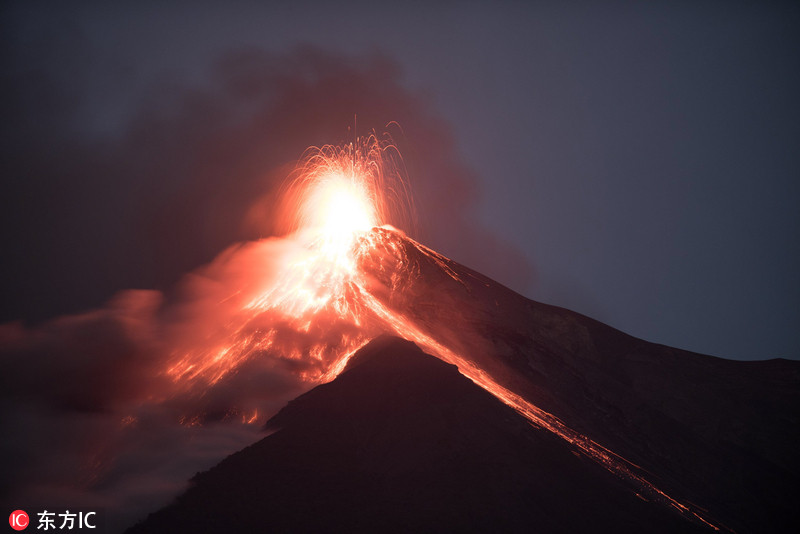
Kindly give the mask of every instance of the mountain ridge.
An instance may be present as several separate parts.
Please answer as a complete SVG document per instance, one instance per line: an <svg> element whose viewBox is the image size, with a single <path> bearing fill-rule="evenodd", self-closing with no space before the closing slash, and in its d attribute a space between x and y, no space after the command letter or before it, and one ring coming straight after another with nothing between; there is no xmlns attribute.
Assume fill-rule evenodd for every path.
<svg viewBox="0 0 800 534"><path fill-rule="evenodd" d="M372 276L374 294L397 315L412 318L422 331L492 377L495 382L642 468L646 478L677 498L697 503L735 530L757 531L769 526L776 530L800 524L794 509L793 489L800 479L800 460L794 449L800 440L800 362L781 359L750 362L733 361L643 341L581 314L528 299L482 275L388 229L375 229L369 237L371 253L363 256L361 268Z"/></svg>
<svg viewBox="0 0 800 534"><path fill-rule="evenodd" d="M529 532L533 524L538 532L703 532L707 530L659 503L645 501L615 476L547 431L530 425L522 416L461 375L456 368L420 351L413 343L393 337L381 337L361 349L335 381L319 386L291 402L267 423L273 434L221 462L218 466L195 477L192 488L174 503L130 530L130 534L182 530L194 532L246 532L256 528L279 532L411 532ZM224 510L235 510L238 518L235 524Z"/></svg>

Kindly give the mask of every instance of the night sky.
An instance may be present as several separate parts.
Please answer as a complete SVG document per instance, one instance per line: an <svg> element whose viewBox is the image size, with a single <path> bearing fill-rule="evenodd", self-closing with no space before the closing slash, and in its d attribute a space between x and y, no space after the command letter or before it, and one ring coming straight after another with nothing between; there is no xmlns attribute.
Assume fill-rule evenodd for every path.
<svg viewBox="0 0 800 534"><path fill-rule="evenodd" d="M126 287L168 290L181 275L205 263L233 242L269 235L272 227L261 219L281 174L306 146L347 140L354 112L365 130L397 120L403 132L395 131L418 200L422 242L532 298L576 310L645 340L741 360L800 356L800 8L796 4L761 2L585 2L353 3L343 7L326 3L194 2L109 4L6 2L2 8L2 143L0 212L3 286L0 321L37 321L98 306Z"/></svg>

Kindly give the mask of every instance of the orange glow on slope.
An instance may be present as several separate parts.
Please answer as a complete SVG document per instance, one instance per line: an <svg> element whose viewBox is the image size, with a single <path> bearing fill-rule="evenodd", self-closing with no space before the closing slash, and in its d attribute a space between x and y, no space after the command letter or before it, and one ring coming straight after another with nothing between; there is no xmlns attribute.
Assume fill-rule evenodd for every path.
<svg viewBox="0 0 800 534"><path fill-rule="evenodd" d="M328 146L309 151L284 190L281 220L293 247L267 285L252 291L236 295L238 306L213 342L205 340L201 345L177 352L166 373L177 384L202 391L235 373L249 360L268 357L297 363L297 376L313 385L329 381L342 372L350 356L380 333L394 334L417 343L423 350L458 367L461 373L527 418L533 425L551 431L619 477L635 485L646 498L673 506L683 514L712 526L699 512L674 500L638 474L636 467L501 385L473 363L428 334L414 319L391 310L371 290L375 288L359 264L377 248L389 249L399 271L412 273L420 267L409 260L392 237L393 230L373 230L377 226L390 223L413 224L410 194L397 165L386 154L394 149L372 137L344 148ZM417 243L413 245L453 280L462 282L443 256ZM260 423L257 409L241 420L249 424ZM199 424L198 418L187 418L183 424Z"/></svg>

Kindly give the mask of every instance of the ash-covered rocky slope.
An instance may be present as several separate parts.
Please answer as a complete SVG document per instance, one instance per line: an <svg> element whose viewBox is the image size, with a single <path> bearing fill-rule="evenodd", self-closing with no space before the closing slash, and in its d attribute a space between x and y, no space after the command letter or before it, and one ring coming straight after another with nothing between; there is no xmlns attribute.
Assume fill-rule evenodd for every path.
<svg viewBox="0 0 800 534"><path fill-rule="evenodd" d="M641 475L682 502L693 502L720 523L738 532L800 531L800 515L797 498L800 479L800 362L795 360L735 361L698 354L640 340L578 313L532 301L390 229L380 228L370 233L370 253L361 257L361 269L371 277L370 292L396 313L412 320L423 332L476 365L498 383L563 421L567 425L641 467Z"/></svg>
<svg viewBox="0 0 800 534"><path fill-rule="evenodd" d="M688 521L669 507L642 499L621 480L549 432L532 426L525 418L461 375L456 368L420 351L413 343L393 337L380 337L359 351L337 379L314 389L291 402L267 424L275 432L192 479L192 487L173 504L131 529L130 533L227 532L704 532L708 529Z"/></svg>

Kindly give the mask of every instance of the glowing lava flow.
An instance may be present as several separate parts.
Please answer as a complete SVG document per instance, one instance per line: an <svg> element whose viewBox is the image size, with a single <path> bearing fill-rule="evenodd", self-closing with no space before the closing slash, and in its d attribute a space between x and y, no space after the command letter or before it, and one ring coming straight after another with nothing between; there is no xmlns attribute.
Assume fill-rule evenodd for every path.
<svg viewBox="0 0 800 534"><path fill-rule="evenodd" d="M306 247L309 253L302 259L291 264L276 286L248 303L247 308L253 310L282 309L289 317L301 317L313 312L318 312L330 306L341 317L346 317L358 324L359 314L350 309L352 299L348 298L348 287L357 275L353 249L357 236L365 233L379 224L379 195L384 179L379 160L371 164L333 147L324 147L308 158L299 175L290 184L285 194L284 207L287 227Z"/></svg>
<svg viewBox="0 0 800 534"><path fill-rule="evenodd" d="M393 146L370 137L345 147L328 146L309 150L284 189L279 218L287 237L281 240L282 246L289 249L267 286L251 292L241 291L234 296L240 306L226 317L220 332L196 346L174 350L174 359L166 372L174 381L188 389L199 385L200 389L217 383L254 356L272 356L277 360L290 361L301 379L314 383L332 379L340 372L350 355L386 328L367 307L363 298L365 282L356 265L358 240L375 226L389 222L413 226L411 199L407 186L401 178L400 160Z"/></svg>
<svg viewBox="0 0 800 534"><path fill-rule="evenodd" d="M251 359L271 356L301 363L298 374L310 383L321 383L337 377L352 354L380 333L392 333L415 342L424 350L458 367L461 373L527 418L534 425L552 432L632 485L647 498L671 505L685 515L717 529L697 511L668 496L637 473L636 467L501 385L473 363L431 336L410 317L403 316L384 305L388 297L376 297L371 277L358 266L378 247L399 247L392 237L402 235L393 229L375 230L376 226L399 220L401 224L410 220L410 195L395 166L387 166L386 152L392 147L380 144L373 137L360 144L341 148L327 146L310 152L285 190L284 225L298 249L288 257L282 269L267 287L254 294L238 296L241 308L229 319L215 349L202 348L180 351L166 373L176 382L211 387ZM447 275L460 283L459 277L436 252L408 240ZM415 266L399 250L394 256L402 265L395 267L415 277Z"/></svg>

